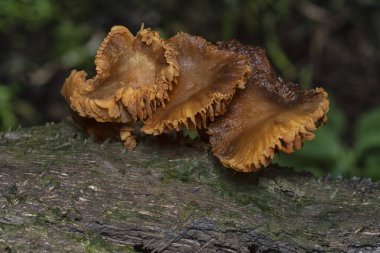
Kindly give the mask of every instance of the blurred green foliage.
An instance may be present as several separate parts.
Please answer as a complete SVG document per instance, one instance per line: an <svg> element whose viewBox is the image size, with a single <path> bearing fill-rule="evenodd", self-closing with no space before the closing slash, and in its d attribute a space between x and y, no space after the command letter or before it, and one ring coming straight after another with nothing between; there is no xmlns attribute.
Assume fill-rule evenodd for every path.
<svg viewBox="0 0 380 253"><path fill-rule="evenodd" d="M0 85L0 127L1 129L5 129L14 126L17 122L16 116L14 110L12 103L12 99L13 100L15 96L15 92L10 88L8 86Z"/></svg>
<svg viewBox="0 0 380 253"><path fill-rule="evenodd" d="M43 120L57 120L64 117L63 113L67 113L60 97L59 88L63 80L57 82L54 77L69 68L93 68L93 56L98 45L89 44L92 34L91 23L86 22L86 11L90 9L91 1L78 2L71 0L62 2L51 0L1 0L0 5L0 44L1 51L0 58L0 110L0 131L19 125L30 125L39 123ZM36 104L41 107L36 109Z"/></svg>
<svg viewBox="0 0 380 253"><path fill-rule="evenodd" d="M254 0L166 1L150 0L146 1L132 0L126 1L108 0L59 1L51 0L0 0L0 7L0 118L0 131L20 124L27 125L62 119L67 113L59 88L72 68L87 70L90 76L94 73L93 57L98 46L111 25L121 24L127 26L135 33L141 23L158 30L166 36L170 36L180 30L202 36L211 41L237 39L248 44L264 46L274 66L285 80L295 80L306 89L317 83L331 90L330 97L337 100L332 102L327 125L318 129L315 140L305 143L304 148L289 156L281 154L275 159L278 163L313 172L318 175L327 174L380 178L380 109L366 110L379 106L380 95L377 91L379 79L378 70L380 55L380 0L339 0L329 1L307 0ZM185 130L182 134L192 139L197 139L197 132Z"/></svg>
<svg viewBox="0 0 380 253"><path fill-rule="evenodd" d="M51 20L55 17L56 13L56 9L53 1L49 0L25 0L21 1L9 0L2 0L0 3L0 30L11 29L21 23L25 24L30 29L35 29L42 25Z"/></svg>
<svg viewBox="0 0 380 253"><path fill-rule="evenodd" d="M18 118L23 118L29 121L33 121L33 118L38 117L36 112L33 107L30 107L30 105L24 101L18 98L19 93L21 88L20 85L11 85L6 86L0 84L0 130L9 130L19 125Z"/></svg>

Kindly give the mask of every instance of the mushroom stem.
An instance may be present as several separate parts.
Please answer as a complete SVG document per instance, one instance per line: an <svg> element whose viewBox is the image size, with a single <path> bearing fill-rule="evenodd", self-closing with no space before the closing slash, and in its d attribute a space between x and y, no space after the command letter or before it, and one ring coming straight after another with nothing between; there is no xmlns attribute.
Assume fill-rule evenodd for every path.
<svg viewBox="0 0 380 253"><path fill-rule="evenodd" d="M125 125L121 127L120 132L120 138L123 142L124 147L125 147L129 150L134 150L137 144L135 136L133 134L135 127L130 125Z"/></svg>

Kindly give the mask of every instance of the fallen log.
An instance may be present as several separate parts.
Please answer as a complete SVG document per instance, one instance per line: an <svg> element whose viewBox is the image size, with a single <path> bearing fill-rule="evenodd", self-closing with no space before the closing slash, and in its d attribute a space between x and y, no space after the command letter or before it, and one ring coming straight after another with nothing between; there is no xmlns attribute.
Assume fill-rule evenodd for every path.
<svg viewBox="0 0 380 253"><path fill-rule="evenodd" d="M119 142L107 141L101 144L89 139L68 120L61 123L16 130L0 134L0 249L6 252L380 252L380 183L365 179L317 178L305 173L297 173L288 168L280 168L273 165L255 174L241 174L225 168L205 149L172 143L162 144L148 138L140 140L136 150L127 152Z"/></svg>

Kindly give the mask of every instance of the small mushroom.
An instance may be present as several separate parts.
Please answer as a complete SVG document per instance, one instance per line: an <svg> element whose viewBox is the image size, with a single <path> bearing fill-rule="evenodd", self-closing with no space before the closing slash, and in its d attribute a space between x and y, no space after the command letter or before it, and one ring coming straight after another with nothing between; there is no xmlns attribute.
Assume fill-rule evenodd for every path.
<svg viewBox="0 0 380 253"><path fill-rule="evenodd" d="M145 121L142 131L148 134L158 135L165 131L178 131L184 128L205 128L208 119L213 121L215 116L221 115L225 113L227 105L233 96L236 88L243 88L250 70L246 57L240 55L236 53L219 49L202 38L184 33L180 33L167 40L178 52L177 58L179 65L179 70L178 85L174 87L170 94L170 101L163 107L157 109L153 116Z"/></svg>
<svg viewBox="0 0 380 253"><path fill-rule="evenodd" d="M226 114L215 120L208 129L212 151L220 160L223 165L238 171L246 172L255 171L269 164L277 151L290 153L302 147L302 141L314 139L314 132L318 125L326 121L326 115L329 105L326 92L321 88L303 91L298 85L284 82L278 77L270 64L263 49L245 46L236 41L219 43L219 48L232 51L248 57L252 71L244 90L238 91L232 100Z"/></svg>
<svg viewBox="0 0 380 253"><path fill-rule="evenodd" d="M80 116L93 118L100 122L107 122L111 121L122 122L139 119L144 119L152 114L158 104L164 104L168 98L168 94L178 75L178 66L175 50L167 43L160 39L158 33L142 27L135 37L124 26L114 26L99 48L95 60L97 76L86 81L86 72L74 70L66 80L62 89L62 94L69 103L72 110L78 112Z"/></svg>

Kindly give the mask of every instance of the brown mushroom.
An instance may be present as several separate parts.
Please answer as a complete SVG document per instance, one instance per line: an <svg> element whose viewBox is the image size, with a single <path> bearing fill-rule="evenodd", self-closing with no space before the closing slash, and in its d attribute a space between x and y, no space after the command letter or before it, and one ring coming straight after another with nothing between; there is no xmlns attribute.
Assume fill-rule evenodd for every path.
<svg viewBox="0 0 380 253"><path fill-rule="evenodd" d="M255 171L263 166L267 166L278 150L290 153L302 147L302 141L314 139L313 132L320 123L325 122L329 104L326 92L321 88L303 91L299 86L291 83L286 83L277 77L266 56L265 50L242 45L236 41L219 43L219 48L236 52L249 58L252 71L244 90L238 91L232 100L226 114L215 121L208 129L212 151L220 160L222 164L238 171L246 172Z"/></svg>
<svg viewBox="0 0 380 253"><path fill-rule="evenodd" d="M165 131L178 131L184 128L205 128L207 119L214 120L214 116L222 115L225 111L227 105L234 94L237 87L243 88L250 70L247 60L245 57L235 53L219 49L202 38L184 33L180 33L168 40L175 48L178 52L177 58L179 65L180 74L178 80L178 85L174 87L170 95L170 100L165 107L158 108L154 115L145 122L142 131L148 134L158 135Z"/></svg>
<svg viewBox="0 0 380 253"><path fill-rule="evenodd" d="M120 136L126 147L130 149L135 147L136 142L132 134L134 127L133 121L151 116L158 104L163 105L168 98L168 93L176 82L178 74L178 64L176 58L176 51L159 37L158 33L142 27L135 37L124 26L114 26L99 48L95 60L97 74L94 78L86 80L86 72L73 70L65 82L61 92L68 102L72 110L76 112L82 117L90 117L99 122L116 122L125 123L120 132Z"/></svg>
<svg viewBox="0 0 380 253"><path fill-rule="evenodd" d="M97 74L93 79L85 80L86 75L84 71L73 71L62 88L62 94L69 103L71 108L83 117L91 117L100 122L114 121L119 122L128 122L131 116L134 120L143 119L152 114L158 104L164 104L168 97L168 92L176 81L178 74L178 64L176 60L176 51L160 38L158 33L142 27L135 38L124 26L114 26L99 48L95 60Z"/></svg>

